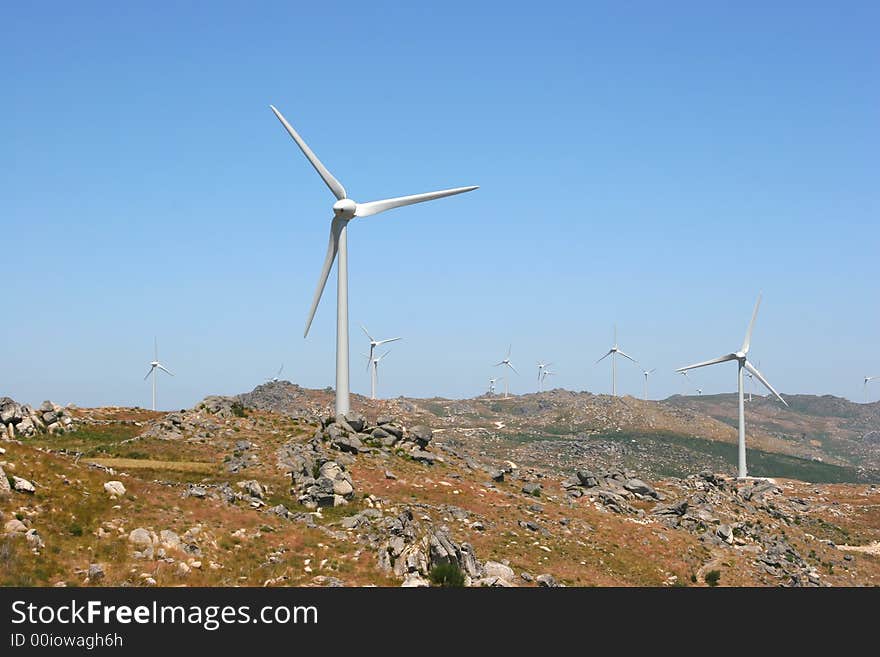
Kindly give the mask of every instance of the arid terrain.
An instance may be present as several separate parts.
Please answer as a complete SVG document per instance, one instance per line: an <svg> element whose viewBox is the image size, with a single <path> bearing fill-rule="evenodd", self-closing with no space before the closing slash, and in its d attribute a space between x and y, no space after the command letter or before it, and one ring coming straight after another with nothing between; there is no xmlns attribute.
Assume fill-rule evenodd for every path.
<svg viewBox="0 0 880 657"><path fill-rule="evenodd" d="M734 480L736 428L734 396L674 397L658 403L559 390L504 399L496 395L465 400L353 399L354 411L341 422L329 418L333 394L277 381L236 397L209 397L191 409L167 413L131 408L59 408L47 403L35 410L0 399L6 439L0 441L0 584L32 586L387 586L440 584L482 586L844 586L880 584L880 404L856 404L832 397L792 396L790 410L759 396L746 405L751 480ZM33 428L14 430L27 416Z"/></svg>

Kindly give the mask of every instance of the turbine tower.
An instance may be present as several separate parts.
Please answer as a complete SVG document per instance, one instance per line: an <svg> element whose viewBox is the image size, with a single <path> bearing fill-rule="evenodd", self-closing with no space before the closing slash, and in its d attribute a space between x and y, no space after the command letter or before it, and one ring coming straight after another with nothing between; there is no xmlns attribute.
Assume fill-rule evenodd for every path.
<svg viewBox="0 0 880 657"><path fill-rule="evenodd" d="M642 371L645 379L644 384L644 400L648 402L648 379L650 375L656 371L656 368L652 368L654 369Z"/></svg>
<svg viewBox="0 0 880 657"><path fill-rule="evenodd" d="M615 324L614 331L614 343L612 347L603 357L596 361L597 364L609 356L611 356L612 384L612 395L616 397L616 362L615 357L618 354L628 359L634 363L637 363L637 361L619 349L617 338L617 329Z"/></svg>
<svg viewBox="0 0 880 657"><path fill-rule="evenodd" d="M350 410L349 391L348 261L347 252L347 225L355 217L366 217L396 208L441 198L475 190L476 186L463 187L363 203L358 203L348 197L343 185L330 173L300 136L276 108L270 104L270 108L331 191L337 200L334 204L327 251L304 331L304 337L307 336L332 266L338 255L337 286L336 394L335 409L337 418Z"/></svg>
<svg viewBox="0 0 880 657"><path fill-rule="evenodd" d="M156 411L157 387L157 380L158 370L161 370L167 374L173 376L175 376L158 361L158 352L157 339L154 337L154 360L150 362L150 369L143 379L145 380L152 375L152 410Z"/></svg>
<svg viewBox="0 0 880 657"><path fill-rule="evenodd" d="M546 370L553 363L537 362L538 372L538 392L543 392L543 382L545 377L544 373Z"/></svg>
<svg viewBox="0 0 880 657"><path fill-rule="evenodd" d="M880 377L874 376L864 376L864 399L865 403L868 403L868 392L867 387L870 382L879 378Z"/></svg>
<svg viewBox="0 0 880 657"><path fill-rule="evenodd" d="M496 367L501 366L505 366L509 368L518 375L518 371L516 369L512 364L510 359L512 347L510 344L507 355L503 360L499 362L494 365ZM507 377L501 377L505 382L505 399L507 399L509 395L509 383Z"/></svg>
<svg viewBox="0 0 880 657"><path fill-rule="evenodd" d="M367 366L371 373L371 399L375 401L378 381L378 368L379 362L387 356L391 352L389 350L377 357L373 357L372 352L370 356L365 356L368 360L368 366Z"/></svg>
<svg viewBox="0 0 880 657"><path fill-rule="evenodd" d="M698 363L675 370L682 373L689 370L729 361L737 361L738 365L738 457L738 477L744 479L747 475L746 456L744 400L744 370L748 371L784 404L788 407L788 404L759 371L749 362L747 357L750 346L751 337L761 301L761 295L759 294L745 338L739 351L727 354L711 360Z"/></svg>

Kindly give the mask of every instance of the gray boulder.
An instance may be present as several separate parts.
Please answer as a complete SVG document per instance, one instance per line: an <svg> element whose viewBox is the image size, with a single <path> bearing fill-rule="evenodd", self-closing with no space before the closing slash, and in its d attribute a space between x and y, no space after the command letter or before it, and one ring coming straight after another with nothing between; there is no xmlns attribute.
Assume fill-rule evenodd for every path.
<svg viewBox="0 0 880 657"><path fill-rule="evenodd" d="M581 485L585 487L594 487L598 485L598 479L594 473L588 470L582 470L577 470L576 475Z"/></svg>
<svg viewBox="0 0 880 657"><path fill-rule="evenodd" d="M624 483L623 487L629 492L645 496L656 497L658 496L657 492L652 487L641 480L636 478L631 478Z"/></svg>
<svg viewBox="0 0 880 657"><path fill-rule="evenodd" d="M529 482L522 487L522 492L528 495L539 496L541 492L542 488L541 484L536 482Z"/></svg>
<svg viewBox="0 0 880 657"><path fill-rule="evenodd" d="M515 574L512 568L499 562L493 561L486 561L483 565L483 569L482 569L484 578L499 578L508 582L512 582L515 578Z"/></svg>
<svg viewBox="0 0 880 657"><path fill-rule="evenodd" d="M426 448L433 438L433 431L429 428L423 425L416 425L410 429L410 437L422 448Z"/></svg>
<svg viewBox="0 0 880 657"><path fill-rule="evenodd" d="M560 585L556 579L552 575L548 574L544 574L537 576L536 581L539 586L552 588L555 587L559 587Z"/></svg>
<svg viewBox="0 0 880 657"><path fill-rule="evenodd" d="M355 433L360 433L366 427L366 419L362 414L350 411L342 417Z"/></svg>

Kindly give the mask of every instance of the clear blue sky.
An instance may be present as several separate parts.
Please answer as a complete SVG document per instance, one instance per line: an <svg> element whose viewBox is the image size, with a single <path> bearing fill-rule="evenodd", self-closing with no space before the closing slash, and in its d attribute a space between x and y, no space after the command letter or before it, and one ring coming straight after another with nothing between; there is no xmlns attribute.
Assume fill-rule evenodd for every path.
<svg viewBox="0 0 880 657"><path fill-rule="evenodd" d="M206 394L247 391L285 363L285 377L312 388L334 384L335 274L331 278L308 340L301 332L324 254L333 198L267 108L277 105L357 201L478 184L477 192L352 222L349 230L353 390L368 392L360 321L379 337L403 336L379 371L381 394L468 396L481 393L510 342L521 375L512 382L513 393L534 390L536 359L553 360L557 386L603 393L611 389L608 364L592 365L609 347L616 321L622 348L658 371L652 382L652 398L684 391L674 368L738 348L759 290L765 298L753 341L754 358L782 393L831 393L861 400L863 375L880 373L878 284L880 165L880 7L872 2L473 3L164 3L8 3L0 27L0 274L5 302L0 310L0 392L28 402L149 405L149 386L143 379L157 334L161 358L177 376L160 381L160 407L188 407ZM734 364L693 374L706 393L734 389ZM621 363L620 391L640 394L640 371Z"/></svg>

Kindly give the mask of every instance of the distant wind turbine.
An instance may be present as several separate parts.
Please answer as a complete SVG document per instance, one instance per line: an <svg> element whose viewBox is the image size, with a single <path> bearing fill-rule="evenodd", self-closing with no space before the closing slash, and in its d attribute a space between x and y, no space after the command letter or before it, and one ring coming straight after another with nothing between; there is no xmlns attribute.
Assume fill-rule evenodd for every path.
<svg viewBox="0 0 880 657"><path fill-rule="evenodd" d="M543 382L545 377L544 373L546 370L553 363L537 362L538 372L538 391L543 393Z"/></svg>
<svg viewBox="0 0 880 657"><path fill-rule="evenodd" d="M369 333L367 329L362 325L361 326L362 330L368 338L370 342L370 349L368 357L371 363L372 361L376 347L380 346L384 344L393 342L398 341L402 339L401 337L397 337L389 339L379 340L374 339Z"/></svg>
<svg viewBox="0 0 880 657"><path fill-rule="evenodd" d="M648 402L648 380L650 375L656 371L656 368L652 368L654 369L642 371L645 379L644 384L644 400Z"/></svg>
<svg viewBox="0 0 880 657"><path fill-rule="evenodd" d="M616 397L616 355L618 354L628 359L634 363L639 362L619 349L617 338L617 329L615 324L614 329L614 344L603 357L596 361L597 364L609 356L611 356L612 384L612 395Z"/></svg>
<svg viewBox="0 0 880 657"><path fill-rule="evenodd" d="M541 380L542 386L542 392L543 390L543 385L544 379L549 376L555 376L557 373L545 368L542 374Z"/></svg>
<svg viewBox="0 0 880 657"><path fill-rule="evenodd" d="M761 295L759 294L745 338L739 351L710 360L679 368L678 373L693 369L730 361L738 361L738 430L739 434L738 447L738 476L744 479L747 475L745 435L744 396L744 369L752 374L787 407L788 404L766 379L747 359L751 337L761 301Z"/></svg>
<svg viewBox="0 0 880 657"><path fill-rule="evenodd" d="M143 379L145 380L152 375L152 410L156 411L157 389L157 380L158 370L161 370L169 375L175 376L158 361L158 352L157 339L154 337L154 360L150 362L150 369Z"/></svg>
<svg viewBox="0 0 880 657"><path fill-rule="evenodd" d="M508 350L507 355L503 360L495 364L495 366L506 366L518 375L518 371L516 369L513 365L510 359L512 349L512 345L510 345ZM509 383L507 377L502 377L505 382L505 399L507 399L509 395Z"/></svg>
<svg viewBox="0 0 880 657"><path fill-rule="evenodd" d="M489 385L488 394L493 395L495 394L495 385L498 380L498 378L490 378L489 381Z"/></svg>
<svg viewBox="0 0 880 657"><path fill-rule="evenodd" d="M274 377L267 379L267 382L278 382L281 374L284 368L284 367L283 363L281 366Z"/></svg>
<svg viewBox="0 0 880 657"><path fill-rule="evenodd" d="M272 111L337 199L333 206L333 214L327 251L304 331L304 337L307 336L332 266L338 255L337 288L336 392L335 411L337 417L346 414L350 409L349 357L348 288L347 225L353 218L370 216L392 209L476 190L476 186L463 187L363 203L358 203L348 197L345 188L326 168L300 136L276 108L270 105Z"/></svg>
<svg viewBox="0 0 880 657"><path fill-rule="evenodd" d="M868 392L867 387L870 382L879 378L880 377L874 376L864 376L864 399L866 404L868 401Z"/></svg>
<svg viewBox="0 0 880 657"><path fill-rule="evenodd" d="M377 395L378 375L378 368L379 362L387 356L390 352L390 349L380 356L376 357L364 355L368 362L368 368L371 374L371 399L375 400Z"/></svg>

